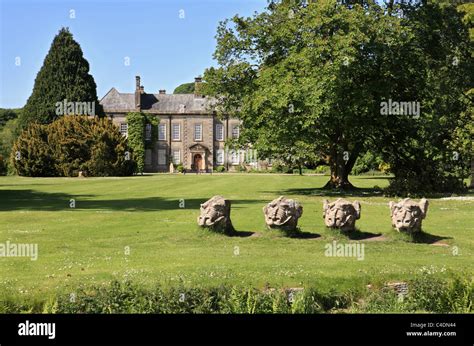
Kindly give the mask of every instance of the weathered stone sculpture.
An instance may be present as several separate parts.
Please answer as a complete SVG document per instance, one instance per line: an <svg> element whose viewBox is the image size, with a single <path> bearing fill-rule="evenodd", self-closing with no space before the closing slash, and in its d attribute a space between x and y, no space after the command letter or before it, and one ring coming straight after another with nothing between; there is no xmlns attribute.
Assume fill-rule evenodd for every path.
<svg viewBox="0 0 474 346"><path fill-rule="evenodd" d="M221 196L215 196L210 199L201 205L200 210L200 215L197 220L199 226L221 233L230 234L234 232L234 229L230 218L231 204L230 200L228 200Z"/></svg>
<svg viewBox="0 0 474 346"><path fill-rule="evenodd" d="M426 216L428 208L428 202L425 198L421 199L419 203L414 202L409 197L397 203L393 202L389 202L389 206L391 211L392 226L399 231L410 233L418 232L421 231L422 221Z"/></svg>
<svg viewBox="0 0 474 346"><path fill-rule="evenodd" d="M302 215L303 211L303 207L296 201L291 199L287 199L282 196L267 204L263 209L266 225L271 229L275 228L287 231L295 231L297 227L298 220Z"/></svg>
<svg viewBox="0 0 474 346"><path fill-rule="evenodd" d="M360 218L361 212L361 207L360 202L356 201L352 203L344 199L339 198L336 201L331 203L327 200L323 200L323 216L325 223L327 227L340 229L342 231L355 231L355 224L356 220Z"/></svg>

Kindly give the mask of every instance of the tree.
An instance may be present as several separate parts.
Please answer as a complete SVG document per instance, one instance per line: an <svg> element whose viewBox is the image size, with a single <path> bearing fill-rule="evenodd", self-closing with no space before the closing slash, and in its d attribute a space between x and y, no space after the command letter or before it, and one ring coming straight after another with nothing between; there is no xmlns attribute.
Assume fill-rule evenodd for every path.
<svg viewBox="0 0 474 346"><path fill-rule="evenodd" d="M395 179L391 180L388 192L396 195L417 194L436 192L455 192L465 189L463 180L467 177L472 156L473 117L472 108L472 97L467 90L472 86L474 73L468 29L462 22L462 16L454 6L445 4L439 5L434 3L411 6L403 4L399 7L403 12L403 25L408 28L412 37L411 44L412 58L403 64L405 74L410 78L406 81L415 87L409 89L402 83L393 83L391 93L392 99L405 100L416 100L421 106L421 113L416 117L404 114L394 117L385 130L377 133L378 140L374 141L374 147L380 149L385 160L389 163Z"/></svg>
<svg viewBox="0 0 474 346"><path fill-rule="evenodd" d="M8 159L12 151L12 148L21 131L18 125L18 118L14 118L7 121L5 125L0 128L0 156L2 157L3 165L0 174L4 174L13 171L12 166Z"/></svg>
<svg viewBox="0 0 474 346"><path fill-rule="evenodd" d="M10 120L17 118L19 114L21 111L21 109L8 109L0 108L0 129Z"/></svg>
<svg viewBox="0 0 474 346"><path fill-rule="evenodd" d="M220 23L217 34L217 46L214 56L220 66L206 70L207 93L217 98L216 109L220 115L227 114L242 119L241 142L253 143L260 152L290 153L298 141L306 143L309 151L327 161L331 170L331 177L326 187L351 188L348 177L359 155L369 150L377 151L400 180L417 179L414 189L426 187L449 190L454 180L461 181L468 153L467 144L469 115L463 115L469 102L463 95L473 76L466 31L454 6L419 3L389 3L390 9L369 1L337 2L333 0L307 1L288 0L280 2L271 2L266 11L249 18L235 17ZM395 112L386 111L386 103L396 103L416 107ZM451 159L454 150L459 153L461 160L453 163ZM420 103L422 108L420 115L416 108Z"/></svg>
<svg viewBox="0 0 474 346"><path fill-rule="evenodd" d="M184 83L175 88L173 94L190 94L194 93L195 89L195 83Z"/></svg>
<svg viewBox="0 0 474 346"><path fill-rule="evenodd" d="M20 118L20 123L23 128L32 122L38 122L44 124L50 123L62 115L57 113L57 102L94 102L95 110L96 115L103 115L103 110L98 101L95 82L93 77L89 72L89 64L83 56L82 50L80 46L74 39L72 35L67 28L62 28L53 40L51 47L35 80L33 91L26 104ZM72 114L70 111L65 113Z"/></svg>
<svg viewBox="0 0 474 346"><path fill-rule="evenodd" d="M474 189L474 148L472 145L472 138L474 138L474 102L471 101L474 99L474 88L472 88L466 92L466 99L470 101L466 111L464 115L470 119L468 123L469 136L471 157L471 180L470 187ZM466 3L457 7L458 11L463 15L463 23L467 26L469 30L469 34L471 45L474 44L474 3ZM474 50L471 50L471 57L474 57Z"/></svg>
<svg viewBox="0 0 474 346"><path fill-rule="evenodd" d="M315 152L309 153L326 159L332 172L328 187L351 188L348 176L359 154L366 150L367 140L377 129L386 126L387 116L380 114L380 101L387 93L388 87L383 75L392 64L386 64L390 49L400 49L408 44L409 37L400 25L401 18L386 15L381 7L376 4L354 5L346 6L331 0L324 0L308 3L296 0L271 2L266 11L249 18L235 17L220 23L217 34L217 47L214 55L220 67L206 70L207 92L218 99L217 108L220 115L226 113L242 119L241 140L253 143L258 150L265 152L278 151L282 148L292 148L298 140L305 143Z"/></svg>

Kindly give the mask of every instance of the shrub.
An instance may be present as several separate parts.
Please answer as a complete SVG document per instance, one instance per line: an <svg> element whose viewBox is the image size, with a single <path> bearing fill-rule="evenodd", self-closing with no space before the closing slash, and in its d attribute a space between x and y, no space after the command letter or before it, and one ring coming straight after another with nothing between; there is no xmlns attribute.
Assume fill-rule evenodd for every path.
<svg viewBox="0 0 474 346"><path fill-rule="evenodd" d="M184 172L184 166L182 164L178 164L175 168L177 172L182 173Z"/></svg>
<svg viewBox="0 0 474 346"><path fill-rule="evenodd" d="M225 172L225 167L222 165L218 166L215 168L215 170L216 172L220 173Z"/></svg>
<svg viewBox="0 0 474 346"><path fill-rule="evenodd" d="M89 176L122 176L132 174L135 168L133 160L128 159L126 141L112 121L104 118L89 118L85 116L63 116L49 125L32 125L22 132L14 145L11 156L11 161L19 175L32 176L77 176L79 171L86 171ZM18 151L20 159L16 159Z"/></svg>
<svg viewBox="0 0 474 346"><path fill-rule="evenodd" d="M329 166L323 165L319 165L321 166L317 166L314 171L315 171L316 174L328 174L330 173L330 169Z"/></svg>
<svg viewBox="0 0 474 346"><path fill-rule="evenodd" d="M41 176L48 177L57 175L55 158L53 151L48 142L48 133L49 135L48 126L37 124L32 124L20 134L13 146L12 151L10 156L10 160L18 175L25 176L37 177Z"/></svg>
<svg viewBox="0 0 474 346"><path fill-rule="evenodd" d="M352 171L353 174L358 175L371 171L379 170L380 165L384 163L383 162L381 158L372 152L371 151L367 151L364 155L358 157Z"/></svg>
<svg viewBox="0 0 474 346"><path fill-rule="evenodd" d="M281 161L279 160L274 160L273 162L271 171L275 173L291 173L293 172L293 168L287 165Z"/></svg>
<svg viewBox="0 0 474 346"><path fill-rule="evenodd" d="M70 177L77 176L78 172L86 170L85 164L90 158L90 151L93 144L93 136L91 136L91 122L88 117L80 116L63 116L49 125L48 138L49 145L56 160L55 167L57 175Z"/></svg>
<svg viewBox="0 0 474 346"><path fill-rule="evenodd" d="M92 133L94 137L92 146L90 149L90 160L85 163L85 170L92 176L123 176L132 175L136 169L136 163L130 158L131 156L128 150L126 141L123 137L117 130L115 125L107 119L97 119L93 124L94 130Z"/></svg>
<svg viewBox="0 0 474 346"><path fill-rule="evenodd" d="M0 175L6 175L7 173L7 166L2 155L0 155Z"/></svg>
<svg viewBox="0 0 474 346"><path fill-rule="evenodd" d="M457 177L437 172L431 167L420 164L419 167L400 169L395 172L394 171L395 177L390 180L389 186L384 190L384 194L388 196L404 196L423 197L423 196L435 193L462 193L466 191L466 187L462 180Z"/></svg>

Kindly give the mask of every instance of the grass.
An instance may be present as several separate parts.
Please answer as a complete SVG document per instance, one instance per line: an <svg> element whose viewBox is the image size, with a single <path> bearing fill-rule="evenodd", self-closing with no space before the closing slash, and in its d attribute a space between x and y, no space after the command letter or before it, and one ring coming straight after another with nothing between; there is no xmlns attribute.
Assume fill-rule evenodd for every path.
<svg viewBox="0 0 474 346"><path fill-rule="evenodd" d="M363 176L351 178L352 183L360 189L345 198L360 200L362 207L362 218L356 222L359 230L352 239L325 228L322 217L322 201L326 198L333 200L339 196L319 188L326 183L327 177L313 176L246 174L208 175L155 175L121 178L42 178L0 177L0 243L38 243L39 255L37 262L26 258L0 257L0 291L26 297L36 296L43 297L58 291L70 291L81 284L99 285L114 280L132 280L144 286L182 284L188 286L216 286L221 284L281 287L315 286L324 290L335 289L340 290L393 280L407 280L427 270L443 275L449 272L473 274L474 234L474 200L431 199L427 219L423 222L424 234L413 242L391 228L388 201L374 186L385 187L388 183L387 178ZM299 223L304 236L297 238L284 237L276 231L266 231L261 207L280 195L298 199L305 209ZM228 237L199 230L196 222L200 203L218 193L232 200L232 223L241 236ZM325 256L325 245L334 240L342 243L354 241L365 243L364 259ZM75 199L76 207L70 209L70 199ZM185 208L179 208L183 201Z"/></svg>

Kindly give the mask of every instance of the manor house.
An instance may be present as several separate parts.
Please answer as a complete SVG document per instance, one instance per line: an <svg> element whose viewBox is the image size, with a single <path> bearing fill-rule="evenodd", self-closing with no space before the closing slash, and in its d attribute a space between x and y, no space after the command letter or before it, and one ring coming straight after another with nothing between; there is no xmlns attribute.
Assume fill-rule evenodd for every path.
<svg viewBox="0 0 474 346"><path fill-rule="evenodd" d="M156 115L159 119L157 142L153 144L153 149L146 150L145 157L145 171L150 172L167 172L170 168L170 163L181 164L187 170L208 172L218 166L225 166L227 170L234 170L241 165L244 159L240 153L235 151L225 152L224 147L225 141L229 138L238 138L240 121L236 119L229 119L219 120L209 108L211 100L199 93L201 80L200 76L195 79L195 94L167 94L165 90L161 90L157 93L146 93L137 75L135 93L122 93L113 88L102 98L100 102L107 116L111 118L119 127L122 134L126 136L128 129L125 115L130 112L140 112ZM147 128L145 132L146 140L151 140L151 128Z"/></svg>

